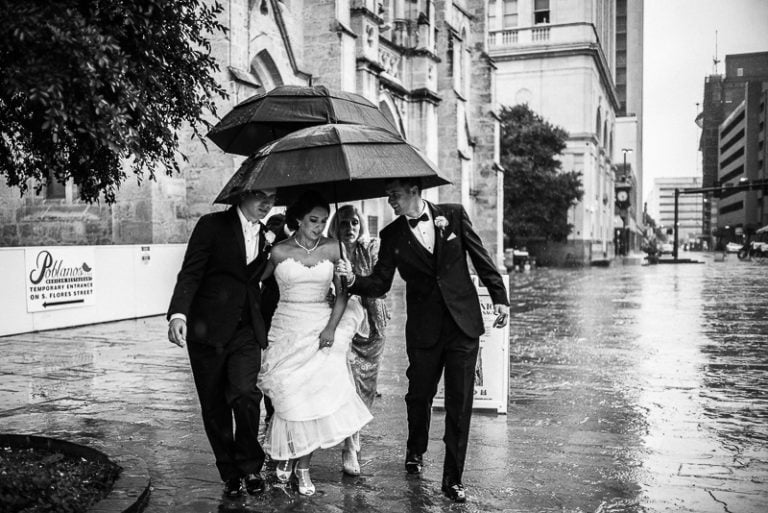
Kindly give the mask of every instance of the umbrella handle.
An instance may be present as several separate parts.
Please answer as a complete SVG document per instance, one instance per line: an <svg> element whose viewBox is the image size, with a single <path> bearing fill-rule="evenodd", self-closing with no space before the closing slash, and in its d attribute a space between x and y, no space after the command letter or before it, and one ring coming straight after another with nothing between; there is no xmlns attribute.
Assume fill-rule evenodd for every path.
<svg viewBox="0 0 768 513"><path fill-rule="evenodd" d="M339 209L336 191L336 185L334 182L333 186L334 196L335 216L338 216ZM337 240L339 246L340 258L344 258L344 250L342 242L339 236ZM341 292L346 294L347 290L347 286L346 281L343 277L340 281L341 283ZM338 217L336 221L338 225Z"/></svg>

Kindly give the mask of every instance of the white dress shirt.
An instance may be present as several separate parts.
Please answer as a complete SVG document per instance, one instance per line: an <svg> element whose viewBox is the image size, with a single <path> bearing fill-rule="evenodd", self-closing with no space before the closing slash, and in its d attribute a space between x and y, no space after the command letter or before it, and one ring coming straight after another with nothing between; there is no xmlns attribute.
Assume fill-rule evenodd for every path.
<svg viewBox="0 0 768 513"><path fill-rule="evenodd" d="M259 235L261 226L259 222L249 222L238 205L237 211L241 224L245 243L246 257L246 264L250 264L257 256L258 250Z"/></svg>
<svg viewBox="0 0 768 513"><path fill-rule="evenodd" d="M435 227L431 212L426 202L422 200L422 209L417 216L411 217L406 215L406 219L414 219L422 216L422 214L426 214L429 220L420 222L414 227L409 227L416 238L427 251L432 254L434 252L435 240Z"/></svg>

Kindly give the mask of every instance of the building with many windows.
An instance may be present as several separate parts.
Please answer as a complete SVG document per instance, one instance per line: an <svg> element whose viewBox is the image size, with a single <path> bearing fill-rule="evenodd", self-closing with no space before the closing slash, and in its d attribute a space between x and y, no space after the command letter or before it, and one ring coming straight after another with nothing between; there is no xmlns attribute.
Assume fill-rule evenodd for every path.
<svg viewBox="0 0 768 513"><path fill-rule="evenodd" d="M216 78L231 96L217 105L220 116L248 97L283 84L318 85L359 93L380 107L407 140L422 150L453 181L452 185L425 191L427 199L463 203L498 266L502 267L503 175L498 164L499 127L494 109L497 103L494 65L486 50L486 0L258 0L225 0L220 19L229 31L212 39L210 48L221 68ZM140 304L142 314L163 312L169 299L156 291L170 288L191 230L201 215L223 207L211 203L245 158L224 153L210 142L207 149L182 132L180 150L188 159L179 175L168 176L158 171L156 181L146 181L139 186L131 176L121 187L115 204L84 204L72 184L46 183L41 193L19 197L19 191L0 185L0 248L21 248L13 253L13 266L24 265L24 248L63 245L95 249L103 277L111 265L118 280L108 286L133 292L122 298L102 288L98 295L103 301L97 314L87 309L70 319L82 323L130 317L137 311L129 305ZM9 314L39 328L67 325L66 311L43 317L16 310L24 301L6 294ZM393 217L385 200L370 200L359 203L372 233L378 233ZM153 296L144 296L138 283L152 283ZM107 259L99 256L107 246L115 248Z"/></svg>
<svg viewBox="0 0 768 513"><path fill-rule="evenodd" d="M727 141L720 141L721 128L724 122L747 98L747 91L751 89L751 94L755 96L757 90L765 88L762 84L768 83L768 52L725 55L725 75L713 74L705 78L702 108L696 120L701 129L700 146L702 161L702 179L703 187L719 187L728 183L730 179L721 183L721 146L733 139L733 134L726 133ZM702 215L703 230L712 243L717 236L732 238L736 235L730 224L721 222L719 218L719 200L714 194L707 194L708 201L704 203ZM727 162L725 175L735 172L734 161ZM729 209L734 208L729 194L724 201L727 215ZM730 156L733 149L729 147L724 149ZM725 226L729 227L730 235L723 231ZM759 131L759 122L752 130ZM748 82L755 85L748 86Z"/></svg>
<svg viewBox="0 0 768 513"><path fill-rule="evenodd" d="M648 201L648 212L656 221L657 227L661 228L668 236L668 240L672 241L674 236L675 222L675 189L702 188L701 177L668 177L666 178L656 178ZM678 241L680 245L698 242L702 237L702 221L701 214L704 197L700 194L680 194L678 198Z"/></svg>
<svg viewBox="0 0 768 513"><path fill-rule="evenodd" d="M730 240L768 224L768 192L759 190L730 191L729 186L768 179L766 171L766 106L768 102L768 82L748 81L744 86L744 98L721 124L719 128L719 154L718 183L723 189L717 201L717 225L719 233Z"/></svg>
<svg viewBox="0 0 768 513"><path fill-rule="evenodd" d="M567 214L574 228L561 256L583 262L612 255L615 220L614 206L617 111L621 108L615 84L616 0L488 0L488 49L498 68L496 76L499 103L503 105L526 103L536 112L549 121L566 129L570 135L562 160L563 170L576 170L583 174L584 199Z"/></svg>
<svg viewBox="0 0 768 513"><path fill-rule="evenodd" d="M485 36L485 3L481 0L337 0L323 3L298 0L264 0L259 2L226 1L221 18L230 31L212 41L212 50L222 68L218 78L231 95L228 100L219 101L218 109L221 114L248 97L283 84L318 84L361 94L380 107L407 140L424 151L452 181L453 185L424 193L430 200L461 202L474 218L493 255L501 262L503 177L498 164L498 124L492 108L495 103L494 66L481 44ZM190 158L180 176L169 177L159 172L157 182L146 182L140 187L131 179L121 187L116 205L82 205L72 184L48 183L41 194L19 198L17 191L0 187L0 221L5 227L0 236L0 246L57 243L74 244L184 243L199 216L215 208L210 202L242 162L242 157L224 154L210 143L208 149L184 136L181 151ZM384 201L364 201L361 206L368 219L373 234L391 220L391 211Z"/></svg>
<svg viewBox="0 0 768 513"><path fill-rule="evenodd" d="M643 140L642 136L643 104L642 96L643 86L643 17L644 5L643 0L616 0L616 89L619 105L616 116L615 140L613 158L616 168L617 190L627 191L629 197L628 208L618 210L624 229L625 251L637 250L641 247L643 236L643 173L642 168Z"/></svg>

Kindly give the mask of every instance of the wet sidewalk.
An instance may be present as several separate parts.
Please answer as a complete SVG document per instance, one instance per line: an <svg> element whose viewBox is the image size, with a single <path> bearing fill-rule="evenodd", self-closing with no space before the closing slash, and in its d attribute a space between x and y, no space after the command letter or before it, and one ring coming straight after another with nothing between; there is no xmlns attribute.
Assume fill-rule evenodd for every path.
<svg viewBox="0 0 768 513"><path fill-rule="evenodd" d="M768 294L768 277L755 284L755 269L659 266L541 272L511 277L513 297L510 414L474 414L465 480L470 501L456 506L440 494L443 413L435 411L425 474L419 478L404 475L405 406L404 291L400 285L389 295L393 313L372 423L363 430L362 476L355 478L342 476L339 448L318 452L313 460L312 475L319 492L309 499L274 484L262 497L225 501L202 426L186 352L166 342L166 320L157 317L0 338L0 432L42 435L83 444L107 453L134 454L146 463L153 484L146 512L390 512L405 513L455 511L544 512L764 512L768 503L768 438L766 397L768 370L764 344L768 336L766 303L745 302L745 295L729 299L729 289ZM712 381L724 369L748 377L747 382ZM711 348L725 343L722 355ZM716 394L728 388L722 401ZM722 311L715 303L726 301Z"/></svg>

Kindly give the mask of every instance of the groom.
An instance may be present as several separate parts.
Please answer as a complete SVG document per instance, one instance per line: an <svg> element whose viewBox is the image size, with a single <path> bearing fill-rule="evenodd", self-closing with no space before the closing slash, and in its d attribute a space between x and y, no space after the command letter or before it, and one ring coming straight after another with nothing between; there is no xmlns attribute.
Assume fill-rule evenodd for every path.
<svg viewBox="0 0 768 513"><path fill-rule="evenodd" d="M243 493L243 483L249 494L261 493L266 486L260 472L266 456L258 440L261 393L256 385L261 362L261 350L267 346L266 331L262 315L259 278L268 260L267 237L259 220L266 216L274 204L275 190L244 192L237 205L225 211L203 215L196 225L190 238L168 311L169 324L168 337L171 342L181 347L187 342L191 367L201 407L204 427L215 457L216 465L224 484L224 495L235 498Z"/></svg>
<svg viewBox="0 0 768 513"><path fill-rule="evenodd" d="M455 502L464 502L466 497L462 479L468 440L474 388L474 377L480 337L484 329L477 292L470 276L467 260L468 255L479 277L490 293L497 316L497 328L506 325L508 309L508 296L501 277L461 205L448 204L434 205L420 198L420 181L401 179L387 182L384 189L390 205L399 217L381 231L379 258L371 275L365 277L353 275L348 261L340 261L336 271L347 279L350 293L373 297L382 296L390 289L396 269L406 283L407 318L406 325L406 347L409 364L407 375L409 382L406 400L408 423L408 435L405 467L408 474L420 474L423 464L423 454L427 448L432 404L441 376L445 371L445 456L442 481L442 491Z"/></svg>

